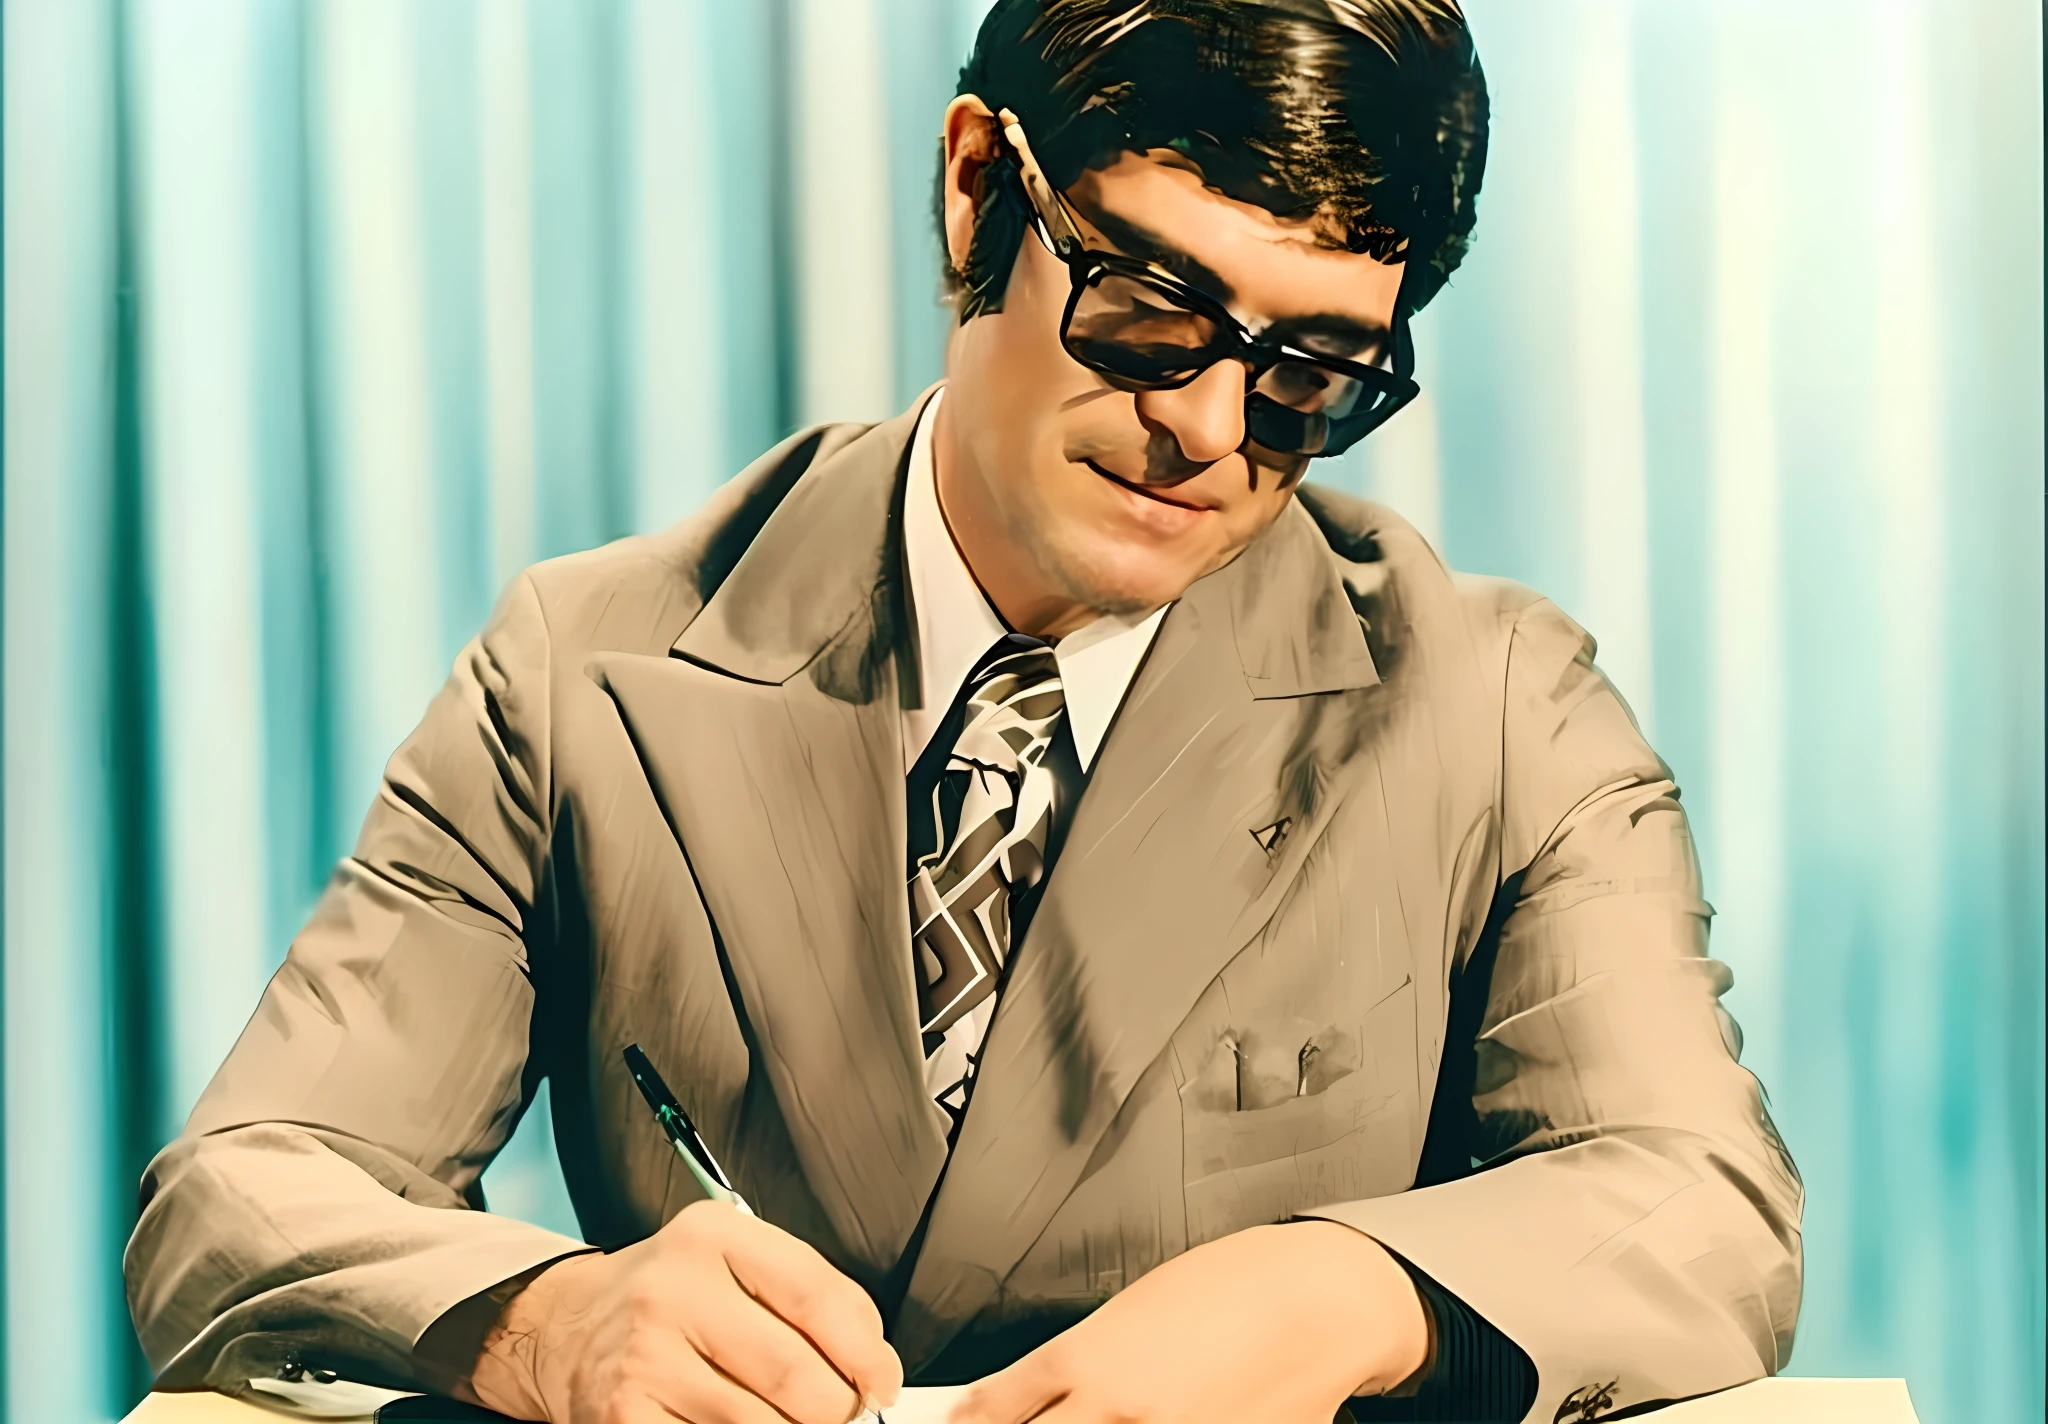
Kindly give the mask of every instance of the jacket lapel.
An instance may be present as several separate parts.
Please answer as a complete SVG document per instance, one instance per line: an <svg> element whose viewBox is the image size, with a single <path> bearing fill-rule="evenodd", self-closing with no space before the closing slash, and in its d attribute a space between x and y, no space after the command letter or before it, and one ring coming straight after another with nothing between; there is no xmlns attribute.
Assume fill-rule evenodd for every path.
<svg viewBox="0 0 2048 1424"><path fill-rule="evenodd" d="M1122 1101L1215 976L1270 918L1363 760L1354 755L1374 714L1377 676L1357 617L1309 515L1295 505L1237 561L1193 586L1168 616L1111 732L992 1023L969 1113L947 1170L894 1339L909 1373L926 1363L984 1306L1069 1194Z"/></svg>
<svg viewBox="0 0 2048 1424"><path fill-rule="evenodd" d="M612 696L687 858L715 926L797 1156L840 1239L859 1260L843 1263L872 1282L900 1256L945 1158L942 1116L923 1091L903 870L905 830L896 653L904 620L899 573L900 469L915 410L846 445L800 479L666 659L614 654L596 660L593 673Z"/></svg>

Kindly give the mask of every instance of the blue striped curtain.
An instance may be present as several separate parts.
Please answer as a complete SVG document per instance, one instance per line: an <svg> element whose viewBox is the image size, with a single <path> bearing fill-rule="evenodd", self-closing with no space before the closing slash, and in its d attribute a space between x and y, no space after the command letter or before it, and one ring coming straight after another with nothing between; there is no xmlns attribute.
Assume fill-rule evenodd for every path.
<svg viewBox="0 0 2048 1424"><path fill-rule="evenodd" d="M379 771L510 574L527 562L674 520L778 435L814 419L886 416L939 374L945 336L930 215L936 123L983 0L11 0L5 7L5 559L4 1392L7 1418L44 1424L119 1418L146 1384L118 1285L136 1178L226 1051L370 799ZM1927 1422L2037 1419L2043 1409L2042 172L2039 8L2004 0L1470 0L1494 96L1494 142L1473 258L1418 326L1427 397L1329 476L1401 508L1461 567L1525 578L1585 622L1693 807L1734 1008L1810 1190L1798 1373L1906 1375ZM573 1230L541 1110L486 1176L493 1207Z"/></svg>

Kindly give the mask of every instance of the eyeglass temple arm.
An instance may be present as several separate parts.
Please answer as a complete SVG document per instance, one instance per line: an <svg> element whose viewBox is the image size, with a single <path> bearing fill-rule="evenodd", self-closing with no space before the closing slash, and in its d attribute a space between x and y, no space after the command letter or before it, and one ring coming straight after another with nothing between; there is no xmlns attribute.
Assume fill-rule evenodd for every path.
<svg viewBox="0 0 2048 1424"><path fill-rule="evenodd" d="M1018 118L1012 110L1004 107L998 115L1006 139L1017 156L1021 177L1027 193L1052 239L1055 252L1062 256L1071 256L1083 247L1082 237L1059 195L1052 187L1037 162Z"/></svg>

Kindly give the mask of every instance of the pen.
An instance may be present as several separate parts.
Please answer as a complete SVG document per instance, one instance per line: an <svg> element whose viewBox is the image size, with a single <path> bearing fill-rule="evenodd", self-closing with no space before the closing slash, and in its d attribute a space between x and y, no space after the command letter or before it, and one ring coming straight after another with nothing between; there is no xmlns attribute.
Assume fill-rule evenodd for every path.
<svg viewBox="0 0 2048 1424"><path fill-rule="evenodd" d="M701 1188L713 1199L727 1203L748 1216L756 1215L727 1178L686 1113L637 1042L625 1047L621 1053L632 1077L663 1130ZM852 1424L884 1424L880 1413L863 1400L862 1412Z"/></svg>
<svg viewBox="0 0 2048 1424"><path fill-rule="evenodd" d="M704 1192L711 1198L731 1205L744 1214L755 1215L749 1205L731 1184L686 1113L636 1042L623 1048L623 1057L632 1077L669 1140Z"/></svg>

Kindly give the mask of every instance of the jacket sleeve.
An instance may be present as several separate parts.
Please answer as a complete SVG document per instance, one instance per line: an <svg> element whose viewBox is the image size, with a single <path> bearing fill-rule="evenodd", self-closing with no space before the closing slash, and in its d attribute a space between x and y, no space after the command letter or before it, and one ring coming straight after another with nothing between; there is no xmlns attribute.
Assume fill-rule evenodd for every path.
<svg viewBox="0 0 2048 1424"><path fill-rule="evenodd" d="M480 1175L510 1134L524 1103L531 1005L526 935L549 830L549 639L536 589L524 576L509 589L488 628L468 646L415 732L393 756L353 854L344 860L179 1137L150 1164L141 1187L142 1211L124 1260L130 1311L160 1387L230 1389L298 1363L404 1389L446 1386L413 1349L428 1326L455 1304L545 1262L584 1249L582 1242L481 1211Z"/></svg>
<svg viewBox="0 0 2048 1424"><path fill-rule="evenodd" d="M1801 1185L1752 1075L1738 1064L1739 1032L1719 1002L1733 975L1705 953L1708 917L1689 829L1668 770L1644 742L1624 703L1593 663L1593 641L1551 604L1539 600L1522 611L1511 636L1506 675L1500 797L1502 883L1520 891L1503 923L1474 1053L1473 1100L1472 1173L1390 1197L1338 1204L1309 1213L1358 1227L1425 1272L1528 1353L1539 1379L1529 1420L1592 1418L1652 1400L1686 1398L1775 1373L1788 1358L1799 1299Z"/></svg>

